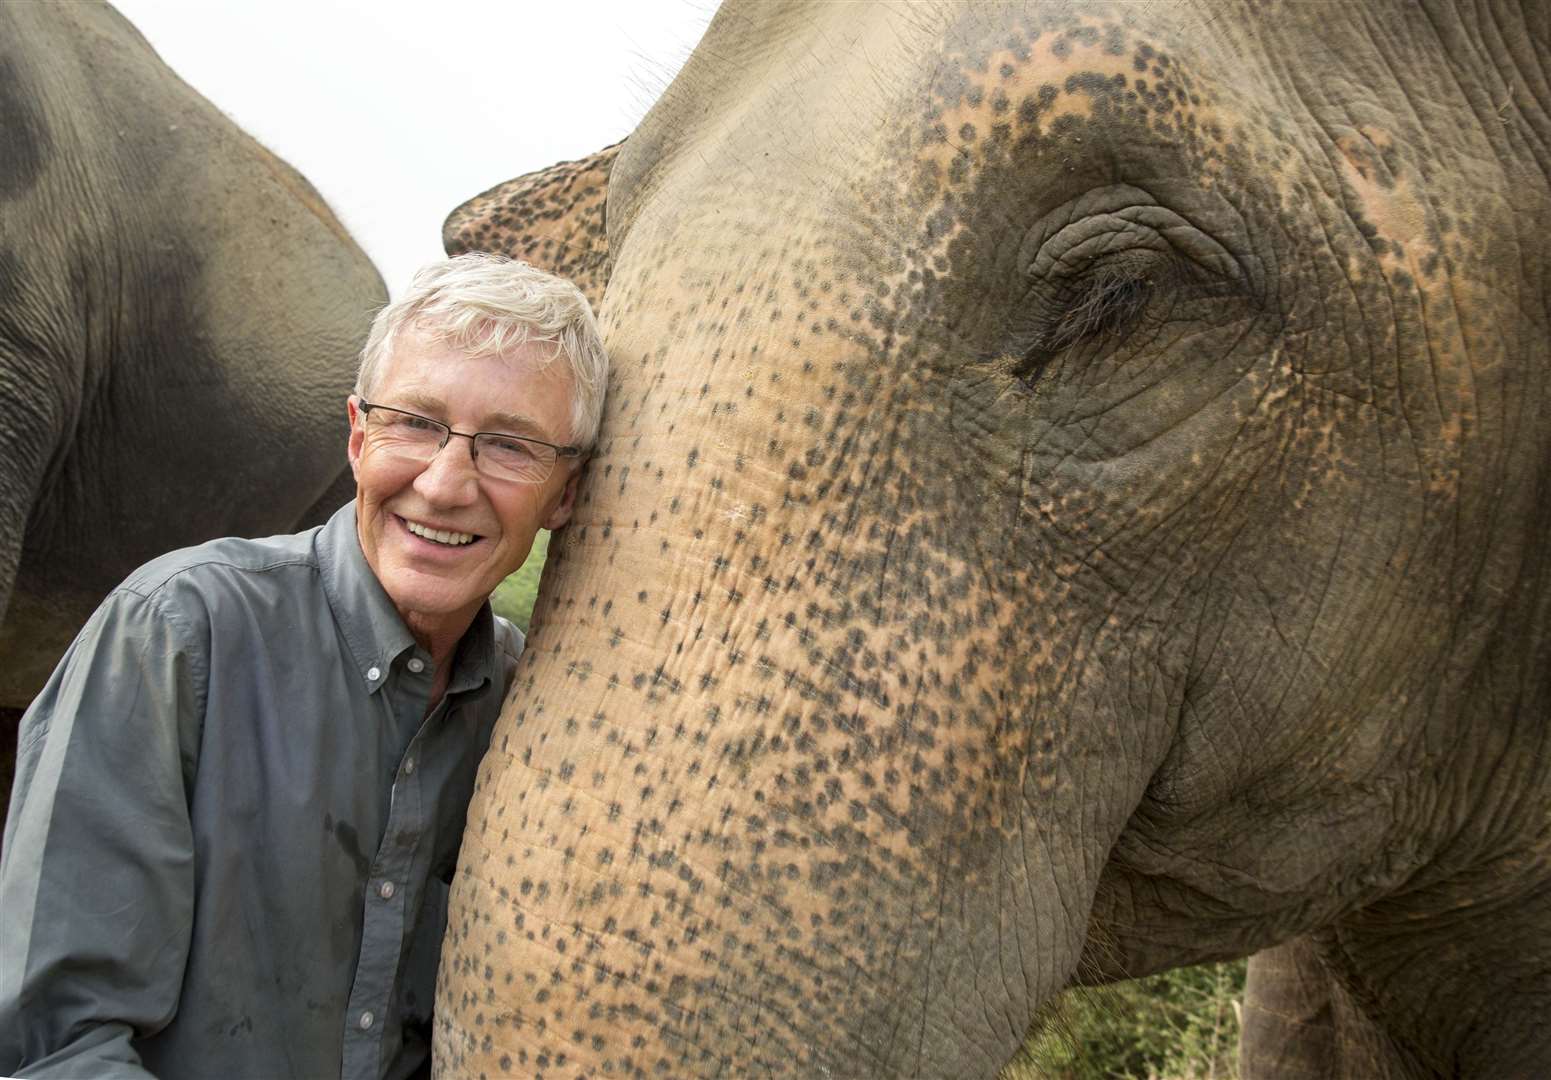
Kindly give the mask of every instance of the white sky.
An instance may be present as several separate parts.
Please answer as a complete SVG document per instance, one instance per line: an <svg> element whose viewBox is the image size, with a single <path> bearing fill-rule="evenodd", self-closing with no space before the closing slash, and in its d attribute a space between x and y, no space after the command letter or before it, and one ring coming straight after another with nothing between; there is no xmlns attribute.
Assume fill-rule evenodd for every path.
<svg viewBox="0 0 1551 1080"><path fill-rule="evenodd" d="M465 199L513 176L590 153L627 135L690 53L714 10L714 0L118 0L115 4L180 76L253 135L309 178L375 263L395 296L418 266L439 256L441 220Z"/></svg>

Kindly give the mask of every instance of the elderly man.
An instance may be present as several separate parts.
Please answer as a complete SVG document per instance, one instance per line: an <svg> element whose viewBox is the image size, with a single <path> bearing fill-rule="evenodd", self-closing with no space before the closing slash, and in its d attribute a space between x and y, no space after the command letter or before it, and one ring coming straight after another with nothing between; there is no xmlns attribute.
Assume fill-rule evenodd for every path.
<svg viewBox="0 0 1551 1080"><path fill-rule="evenodd" d="M399 1077L423 1070L446 897L477 765L486 746L523 638L487 606L493 588L524 561L538 528L563 526L572 511L581 464L598 428L607 363L587 301L573 285L517 262L467 255L431 266L373 324L348 412L356 498L323 526L300 535L216 541L152 561L114 591L90 620L23 721L17 776L0 863L0 1074L29 1076Z"/></svg>

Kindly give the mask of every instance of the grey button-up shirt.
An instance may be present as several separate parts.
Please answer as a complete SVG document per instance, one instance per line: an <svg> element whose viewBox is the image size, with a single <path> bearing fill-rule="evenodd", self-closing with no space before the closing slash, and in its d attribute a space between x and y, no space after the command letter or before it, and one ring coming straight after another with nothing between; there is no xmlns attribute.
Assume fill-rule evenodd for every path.
<svg viewBox="0 0 1551 1080"><path fill-rule="evenodd" d="M352 504L312 532L253 541L228 538L165 556L136 571L94 614L23 721L0 872L0 1075L169 1078L400 1077L424 1067L446 899L474 777L523 641L519 632L484 608L459 645L446 697L426 716L434 671L429 654L416 645L361 554Z"/></svg>

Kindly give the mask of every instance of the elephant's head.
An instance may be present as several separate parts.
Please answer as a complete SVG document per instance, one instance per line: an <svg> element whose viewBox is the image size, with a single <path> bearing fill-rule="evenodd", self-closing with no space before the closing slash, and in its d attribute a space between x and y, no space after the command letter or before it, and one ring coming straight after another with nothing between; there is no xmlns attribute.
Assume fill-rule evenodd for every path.
<svg viewBox="0 0 1551 1080"><path fill-rule="evenodd" d="M463 240L582 268L598 290L614 371L603 436L575 522L553 547L529 651L480 776L445 946L437 1048L444 1068L497 1075L993 1075L1015 1050L1039 1007L1066 985L1240 955L1317 931L1328 969L1401 1060L1440 1071L1542 1061L1551 977L1547 624L1551 602L1551 392L1545 223L1551 216L1547 13L1393 5L1225 5L1212 4L728 4L657 107L618 152L484 196L453 218Z"/></svg>

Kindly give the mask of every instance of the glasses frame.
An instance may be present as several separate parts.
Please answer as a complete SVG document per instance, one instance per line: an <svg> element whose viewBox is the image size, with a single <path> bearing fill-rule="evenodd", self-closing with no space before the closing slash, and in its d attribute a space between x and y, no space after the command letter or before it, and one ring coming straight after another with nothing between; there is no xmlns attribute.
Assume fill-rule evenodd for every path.
<svg viewBox="0 0 1551 1080"><path fill-rule="evenodd" d="M546 447L554 451L557 459L578 459L584 456L584 451L579 447L572 445L557 445L540 439L503 432L480 432L468 433L457 431L444 422L399 407L369 402L357 397L358 408L363 416L368 416L373 409L381 409L416 418L442 430L443 435L435 453L440 453L446 446L452 436L459 436L470 440L471 459L478 465L478 437L483 436L530 443ZM529 481L489 475L481 469L481 474L492 480L514 483L530 483L539 484L547 481L553 470L542 479Z"/></svg>

